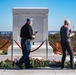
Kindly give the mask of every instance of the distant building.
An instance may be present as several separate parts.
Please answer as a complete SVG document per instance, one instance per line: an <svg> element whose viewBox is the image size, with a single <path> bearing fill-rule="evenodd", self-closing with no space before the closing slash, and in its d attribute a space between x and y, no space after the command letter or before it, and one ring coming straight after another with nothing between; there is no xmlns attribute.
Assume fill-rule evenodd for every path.
<svg viewBox="0 0 76 75"><path fill-rule="evenodd" d="M48 34L55 34L59 33L59 31L48 31Z"/></svg>
<svg viewBox="0 0 76 75"><path fill-rule="evenodd" d="M0 34L4 34L11 35L12 33L12 31L0 31ZM59 33L59 31L48 31L48 34L54 34Z"/></svg>
<svg viewBox="0 0 76 75"><path fill-rule="evenodd" d="M12 33L12 31L0 31L0 34L4 34L11 35Z"/></svg>

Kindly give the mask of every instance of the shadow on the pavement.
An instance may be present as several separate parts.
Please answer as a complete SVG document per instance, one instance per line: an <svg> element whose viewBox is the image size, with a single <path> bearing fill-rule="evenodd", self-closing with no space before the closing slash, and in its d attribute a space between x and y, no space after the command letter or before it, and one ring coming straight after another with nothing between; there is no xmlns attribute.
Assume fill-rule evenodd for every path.
<svg viewBox="0 0 76 75"><path fill-rule="evenodd" d="M24 69L14 68L0 68L0 69L7 70L63 70L59 67L49 67L47 68L33 68L29 69L23 68ZM69 68L64 68L66 69L62 69L65 70L72 70ZM75 68L75 70L76 70L76 69Z"/></svg>
<svg viewBox="0 0 76 75"><path fill-rule="evenodd" d="M4 70L21 70L18 68L0 68L1 71L1 69Z"/></svg>

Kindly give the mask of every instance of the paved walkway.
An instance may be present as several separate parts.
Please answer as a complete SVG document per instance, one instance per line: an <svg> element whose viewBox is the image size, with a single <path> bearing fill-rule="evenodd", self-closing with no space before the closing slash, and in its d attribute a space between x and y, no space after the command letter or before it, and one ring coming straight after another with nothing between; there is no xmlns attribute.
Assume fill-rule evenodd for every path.
<svg viewBox="0 0 76 75"><path fill-rule="evenodd" d="M73 69L68 69L62 70L59 68L35 68L31 69L0 69L0 75L76 75L76 69L72 70Z"/></svg>

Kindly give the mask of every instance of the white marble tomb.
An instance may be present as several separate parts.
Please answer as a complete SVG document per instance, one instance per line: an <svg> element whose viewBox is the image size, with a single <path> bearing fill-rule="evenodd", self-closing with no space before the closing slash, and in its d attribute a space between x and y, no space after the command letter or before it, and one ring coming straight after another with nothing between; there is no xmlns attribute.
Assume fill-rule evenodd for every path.
<svg viewBox="0 0 76 75"><path fill-rule="evenodd" d="M26 23L26 18L29 17L33 19L33 27L32 25L33 30L37 30L38 31L37 35L37 39L36 37L35 42L41 42L47 38L48 38L48 11L49 13L48 8L14 8L12 9L13 15L13 39L20 43L20 35L19 37L20 34L20 30L22 26Z"/></svg>
<svg viewBox="0 0 76 75"><path fill-rule="evenodd" d="M46 39L48 39L48 15L49 9L47 8L23 8L17 7L19 8L15 7L12 9L13 17L13 40L16 40L20 45L20 35L19 37L20 33L20 30L21 28L26 22L27 17L33 18L33 27L32 25L33 30L37 30L38 31L37 36L37 38L33 41L35 41L35 45L31 45L32 49L33 50L37 48L40 44L40 43ZM29 56L34 56L39 57L46 58L46 44L47 43L43 44L41 48L38 50L30 54L32 55ZM14 43L16 42L13 42L13 54L15 55L19 55L20 54L21 56L22 52L21 49ZM53 54L52 46L51 48L48 44L48 55L49 57L52 53ZM8 52L8 54L11 54L11 51L9 47Z"/></svg>

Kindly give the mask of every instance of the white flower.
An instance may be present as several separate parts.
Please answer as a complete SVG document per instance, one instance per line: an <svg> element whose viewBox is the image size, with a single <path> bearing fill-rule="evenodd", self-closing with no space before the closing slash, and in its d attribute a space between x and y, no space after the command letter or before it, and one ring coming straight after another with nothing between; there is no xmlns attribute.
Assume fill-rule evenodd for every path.
<svg viewBox="0 0 76 75"><path fill-rule="evenodd" d="M14 61L16 64L18 60L16 59L14 59Z"/></svg>

